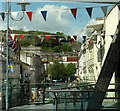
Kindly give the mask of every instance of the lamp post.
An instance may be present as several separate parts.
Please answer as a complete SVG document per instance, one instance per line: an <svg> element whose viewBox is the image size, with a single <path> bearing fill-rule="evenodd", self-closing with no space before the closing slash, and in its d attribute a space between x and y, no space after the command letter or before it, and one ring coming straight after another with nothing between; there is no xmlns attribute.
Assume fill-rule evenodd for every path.
<svg viewBox="0 0 120 111"><path fill-rule="evenodd" d="M6 110L8 110L8 60L9 62L8 57L8 49L9 51L8 47L8 43L9 29L9 24L10 10L10 4L9 0L7 0L7 28L6 41ZM22 2L18 3L19 6L20 4L22 8L22 12L23 11L27 10L26 9L26 7L25 9L26 5L30 5L30 3L26 2L23 0ZM19 20L22 20L23 18L22 16ZM18 21L18 20L16 20L11 17L13 20ZM23 17L24 15L24 11L23 13Z"/></svg>

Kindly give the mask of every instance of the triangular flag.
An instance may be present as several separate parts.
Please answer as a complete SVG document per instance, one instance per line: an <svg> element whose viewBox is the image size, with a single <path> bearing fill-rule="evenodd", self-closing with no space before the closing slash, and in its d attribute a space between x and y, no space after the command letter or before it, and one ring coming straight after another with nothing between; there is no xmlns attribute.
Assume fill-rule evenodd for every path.
<svg viewBox="0 0 120 111"><path fill-rule="evenodd" d="M115 35L111 35L112 39L114 36Z"/></svg>
<svg viewBox="0 0 120 111"><path fill-rule="evenodd" d="M41 44L43 42L44 38L42 36L41 39Z"/></svg>
<svg viewBox="0 0 120 111"><path fill-rule="evenodd" d="M26 12L31 22L32 18L32 11L27 11L29 12Z"/></svg>
<svg viewBox="0 0 120 111"><path fill-rule="evenodd" d="M118 5L118 9L120 10L120 5Z"/></svg>
<svg viewBox="0 0 120 111"><path fill-rule="evenodd" d="M102 35L103 41L105 39L105 35Z"/></svg>
<svg viewBox="0 0 120 111"><path fill-rule="evenodd" d="M74 42L74 39L71 39L71 43Z"/></svg>
<svg viewBox="0 0 120 111"><path fill-rule="evenodd" d="M55 37L58 41L58 36L56 36Z"/></svg>
<svg viewBox="0 0 120 111"><path fill-rule="evenodd" d="M75 19L76 19L77 9L70 9Z"/></svg>
<svg viewBox="0 0 120 111"><path fill-rule="evenodd" d="M45 36L47 39L48 41L50 36L49 35L45 35Z"/></svg>
<svg viewBox="0 0 120 111"><path fill-rule="evenodd" d="M17 19L18 12L11 12L12 17L13 19Z"/></svg>
<svg viewBox="0 0 120 111"><path fill-rule="evenodd" d="M75 35L73 36L75 40L77 39L77 35Z"/></svg>
<svg viewBox="0 0 120 111"><path fill-rule="evenodd" d="M86 40L86 36L82 36L84 40Z"/></svg>
<svg viewBox="0 0 120 111"><path fill-rule="evenodd" d="M91 19L92 13L92 9L94 8L90 7L92 8L86 8L87 11Z"/></svg>
<svg viewBox="0 0 120 111"><path fill-rule="evenodd" d="M55 45L57 43L57 39L55 38L54 37Z"/></svg>
<svg viewBox="0 0 120 111"><path fill-rule="evenodd" d="M89 42L88 40L90 46L91 42L89 39Z"/></svg>
<svg viewBox="0 0 120 111"><path fill-rule="evenodd" d="M4 13L0 13L1 16L3 21L4 21L5 17L5 13L3 12Z"/></svg>
<svg viewBox="0 0 120 111"><path fill-rule="evenodd" d="M46 19L47 11L41 11L41 13L45 21L46 21Z"/></svg>
<svg viewBox="0 0 120 111"><path fill-rule="evenodd" d="M101 8L104 14L105 17L107 13L108 6L102 6Z"/></svg>
<svg viewBox="0 0 120 111"><path fill-rule="evenodd" d="M14 35L14 41L16 41L17 35Z"/></svg>
<svg viewBox="0 0 120 111"><path fill-rule="evenodd" d="M28 35L27 37L31 39L32 37L32 35Z"/></svg>
<svg viewBox="0 0 120 111"><path fill-rule="evenodd" d="M37 41L39 37L37 35L35 38L36 42Z"/></svg>
<svg viewBox="0 0 120 111"><path fill-rule="evenodd" d="M23 35L20 35L21 41L23 39Z"/></svg>

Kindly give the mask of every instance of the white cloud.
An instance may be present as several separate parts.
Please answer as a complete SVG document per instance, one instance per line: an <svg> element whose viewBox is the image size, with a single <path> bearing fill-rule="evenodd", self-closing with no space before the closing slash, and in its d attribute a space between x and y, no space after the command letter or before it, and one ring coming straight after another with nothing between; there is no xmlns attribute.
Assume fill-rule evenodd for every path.
<svg viewBox="0 0 120 111"><path fill-rule="evenodd" d="M88 21L87 25L85 26L89 25L93 25L97 23L98 22L94 19L90 19L92 20Z"/></svg>
<svg viewBox="0 0 120 111"><path fill-rule="evenodd" d="M97 23L98 22L94 19L92 19L89 21L88 22L84 28L80 28L76 30L73 34L73 35L77 35L77 40L82 42L83 40L82 36L86 35L87 36L86 30L86 26L89 25L93 25Z"/></svg>
<svg viewBox="0 0 120 111"><path fill-rule="evenodd" d="M67 6L60 6L50 5L46 5L42 8L37 9L35 12L33 12L32 18L32 22L30 22L28 17L27 14L25 14L24 19L20 21L18 21L16 22L10 19L10 25L11 29L15 29L20 30L18 29L29 30L38 30L42 31L55 32L59 31L60 32L66 33L71 32L72 23L71 22L69 18L70 16L70 11L68 10L62 10L68 8ZM47 10L47 19L45 22L42 16L40 11L44 11ZM5 18L5 22L1 22L0 29L5 29L6 27L6 20Z"/></svg>
<svg viewBox="0 0 120 111"><path fill-rule="evenodd" d="M85 26L84 28L79 28L81 27L73 23L70 19L70 17L73 17L70 11L68 10L62 10L64 9L68 9L68 7L66 6L49 5L46 5L42 8L38 8L35 12L34 10L32 17L32 21L31 23L27 15L28 14L25 14L24 19L20 21L18 21L16 22L10 19L10 25L11 29L19 30L20 29L27 31L30 30L38 30L48 32L62 32L68 35L75 35L79 36L77 38L78 41L82 41L83 40L82 36L85 35L86 35L86 30ZM6 28L6 17L4 22L0 21L0 30L5 30ZM46 11L47 9L47 17L45 22L41 14L41 11ZM97 20L93 19L89 21L86 26L89 25L95 24ZM19 15L18 19L19 18L22 16L20 12Z"/></svg>

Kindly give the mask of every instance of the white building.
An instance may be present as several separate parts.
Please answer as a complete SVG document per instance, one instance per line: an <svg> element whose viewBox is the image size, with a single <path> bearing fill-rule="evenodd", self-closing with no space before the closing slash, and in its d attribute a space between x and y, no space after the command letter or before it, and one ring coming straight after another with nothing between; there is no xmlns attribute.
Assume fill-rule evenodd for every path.
<svg viewBox="0 0 120 111"><path fill-rule="evenodd" d="M22 47L20 53L20 60L25 63L30 65L30 68L26 70L23 71L23 75L24 77L28 77L29 75L29 78L24 78L25 80L29 79L30 81L30 82L34 83L38 83L42 81L40 80L44 78L41 76L44 76L44 64L42 62L41 58L40 58L42 54L41 53L41 48L39 47L30 46L28 47Z"/></svg>
<svg viewBox="0 0 120 111"><path fill-rule="evenodd" d="M86 42L82 44L81 50L79 56L80 54L79 65L79 72L82 72L81 76L83 80L92 81L96 81L100 73L101 68L104 63L104 61L106 57L108 51L111 43L112 41L113 35L117 34L116 33L118 23L120 19L120 13L119 9L117 5L115 5L110 9L105 18L100 18L95 20L98 22L94 25L89 25L86 27L88 36L87 34ZM113 83L115 82L115 78L113 73L113 79L112 77L111 83ZM115 88L114 86L110 86L109 88Z"/></svg>

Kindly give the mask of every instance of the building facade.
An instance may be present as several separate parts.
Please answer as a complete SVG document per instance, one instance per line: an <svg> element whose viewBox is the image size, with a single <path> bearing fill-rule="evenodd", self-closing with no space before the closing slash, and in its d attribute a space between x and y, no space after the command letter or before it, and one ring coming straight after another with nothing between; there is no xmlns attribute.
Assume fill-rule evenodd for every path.
<svg viewBox="0 0 120 111"><path fill-rule="evenodd" d="M120 14L119 9L117 5L115 5L110 9L105 17L96 19L96 24L92 25L89 25L86 27L87 31L87 35L88 33L86 40L82 45L81 50L79 56L79 72L83 80L96 82L97 79L100 73L102 66L104 63L108 51L113 38L116 33L117 29L117 26L120 19ZM114 72L112 79L111 78L111 83L115 83L115 74ZM109 86L109 88L115 88L115 86ZM113 96L114 96L114 94L110 94Z"/></svg>

